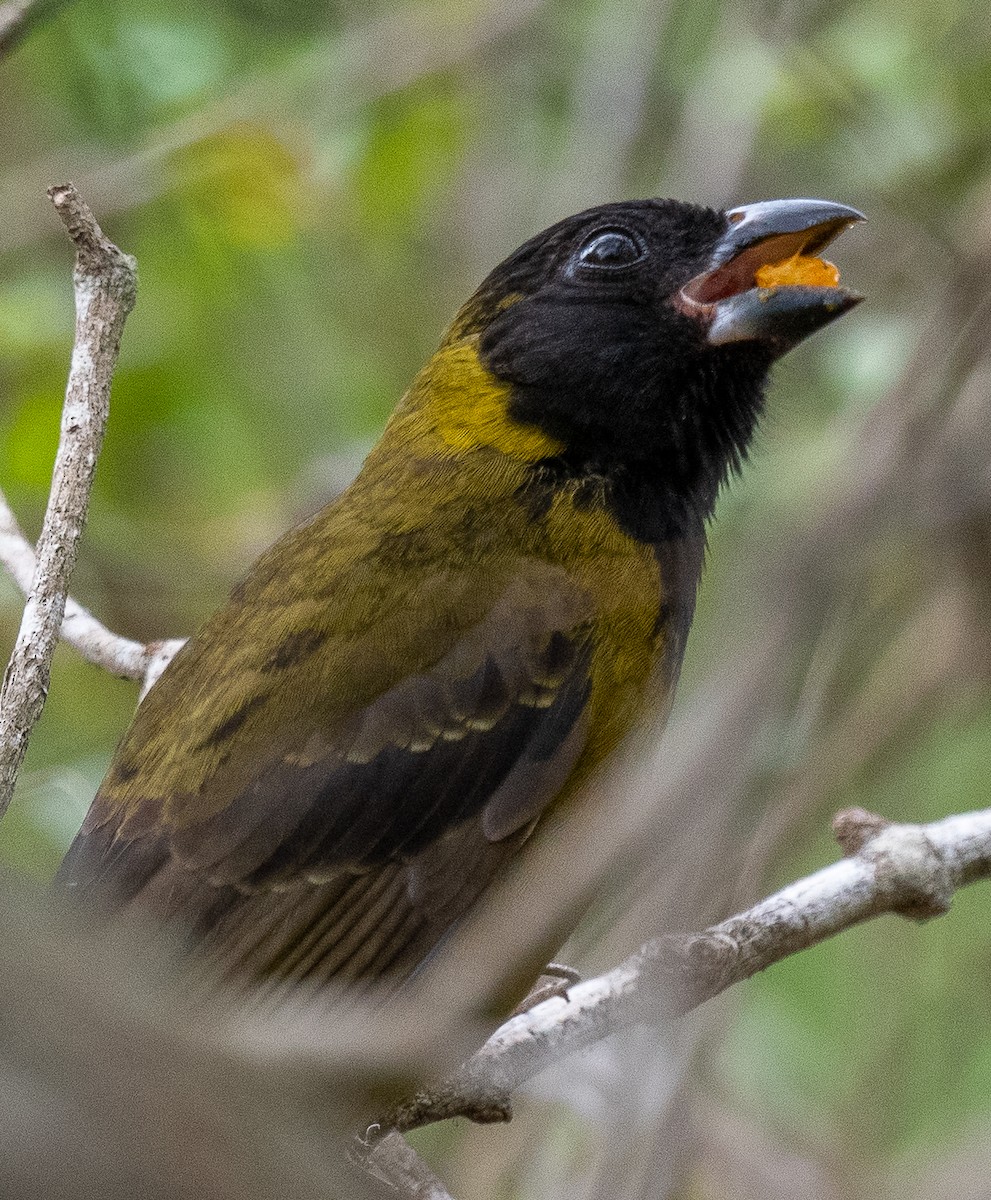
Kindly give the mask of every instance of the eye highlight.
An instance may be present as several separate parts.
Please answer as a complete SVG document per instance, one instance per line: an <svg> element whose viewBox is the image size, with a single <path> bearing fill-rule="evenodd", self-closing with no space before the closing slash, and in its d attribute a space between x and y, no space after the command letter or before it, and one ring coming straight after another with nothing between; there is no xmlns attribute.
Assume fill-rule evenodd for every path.
<svg viewBox="0 0 991 1200"><path fill-rule="evenodd" d="M643 259L646 255L646 251L639 239L625 230L617 228L596 231L580 248L575 257L575 265L580 267L604 270L614 270L627 267Z"/></svg>

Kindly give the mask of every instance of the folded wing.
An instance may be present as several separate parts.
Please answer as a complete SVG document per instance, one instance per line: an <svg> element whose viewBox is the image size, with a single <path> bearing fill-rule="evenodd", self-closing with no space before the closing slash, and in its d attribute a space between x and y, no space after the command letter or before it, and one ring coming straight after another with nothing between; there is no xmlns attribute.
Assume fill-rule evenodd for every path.
<svg viewBox="0 0 991 1200"><path fill-rule="evenodd" d="M406 977L468 908L564 784L585 745L585 722L595 630L587 601L560 576L548 587L517 579L503 587L470 629L455 626L440 656L404 677L399 671L372 700L341 713L318 692L316 680L337 681L340 694L349 695L348 672L362 670L353 636L313 635L310 672L286 672L248 712L219 710L212 728L203 728L202 670L195 646L176 668L200 700L191 708L196 732L173 731L174 753L212 756L198 796L172 797L141 792L157 754L142 754L140 726L121 746L116 763L58 874L61 886L117 909L135 904L189 927L209 960L224 977L265 978L274 990L301 984ZM406 620L414 638L419 620L432 623L426 642L436 646L437 612ZM288 694L310 685L314 695ZM273 656L260 642L256 657Z"/></svg>

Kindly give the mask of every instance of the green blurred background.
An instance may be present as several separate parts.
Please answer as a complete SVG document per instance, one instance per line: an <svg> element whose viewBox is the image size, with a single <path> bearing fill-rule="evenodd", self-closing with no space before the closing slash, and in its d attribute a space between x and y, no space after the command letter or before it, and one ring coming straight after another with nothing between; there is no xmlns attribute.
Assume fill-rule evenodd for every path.
<svg viewBox="0 0 991 1200"><path fill-rule="evenodd" d="M991 21L981 3L544 0L399 5L258 0L191 6L172 0L76 0L31 34L0 69L0 481L27 531L36 535L45 505L72 334L71 249L44 195L47 185L74 178L110 235L140 262L140 301L127 326L90 519L72 592L114 630L144 640L191 631L265 544L343 487L460 300L517 243L562 214L614 198L668 194L716 205L794 194L853 203L871 218L834 249L844 275L869 301L781 363L752 465L722 500L672 733L698 728L732 687L747 715L703 744L721 783L695 800L719 808L739 900L833 859L828 816L852 802L907 820L985 806L991 751L991 467ZM950 916L921 929L886 918L747 983L663 1047L631 1038L541 1082L509 1129L434 1129L420 1141L459 1199L678 1195L706 1200L755 1197L985 1197L991 1172L990 894L979 887L959 897ZM137 694L62 649L13 807L0 831L0 858L37 876L49 874L84 813ZM20 611L13 585L0 579L0 646L12 644ZM659 1063L658 1076L623 1092L624 1055ZM731 903L724 891L681 922L702 924Z"/></svg>

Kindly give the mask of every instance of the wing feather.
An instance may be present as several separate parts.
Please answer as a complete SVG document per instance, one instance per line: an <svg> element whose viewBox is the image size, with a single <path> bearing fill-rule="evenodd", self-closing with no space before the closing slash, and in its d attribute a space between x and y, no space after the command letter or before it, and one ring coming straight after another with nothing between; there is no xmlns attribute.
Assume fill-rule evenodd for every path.
<svg viewBox="0 0 991 1200"><path fill-rule="evenodd" d="M267 691L222 714L191 751L217 756L217 771L204 779L199 806L187 797L182 810L170 809L170 797L142 795L142 771L112 771L59 874L62 886L96 895L114 907L135 903L187 924L221 976L267 976L272 997L304 984L408 975L472 903L559 789L583 749L594 629L587 599L574 589L507 586L476 625L461 630L452 622L448 647L432 664L398 679L362 705L338 714L317 696L302 700L280 693L294 684L279 681L279 664L294 658L263 647ZM323 663L324 676L361 669L344 647L312 631L305 644L308 665ZM216 802L231 760L239 763L235 789ZM141 753L125 739L118 757L128 763ZM288 713L291 718L273 727L268 711Z"/></svg>

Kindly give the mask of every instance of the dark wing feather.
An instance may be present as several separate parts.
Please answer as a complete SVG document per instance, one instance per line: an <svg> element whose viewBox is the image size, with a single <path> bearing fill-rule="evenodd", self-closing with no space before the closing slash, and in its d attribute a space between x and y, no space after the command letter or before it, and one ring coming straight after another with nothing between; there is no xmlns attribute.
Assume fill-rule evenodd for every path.
<svg viewBox="0 0 991 1200"><path fill-rule="evenodd" d="M408 975L481 892L567 778L583 747L593 629L580 604L552 600L521 615L509 604L496 604L485 622L457 640L433 667L398 682L346 719L326 724L317 703L307 710L274 756L261 757L245 783L217 812L177 829L162 824L162 804L144 800L123 819L99 799L58 875L63 886L108 896L114 908L134 902L191 927L222 975L267 976L274 995L306 983ZM226 717L223 736L233 753L244 726Z"/></svg>

